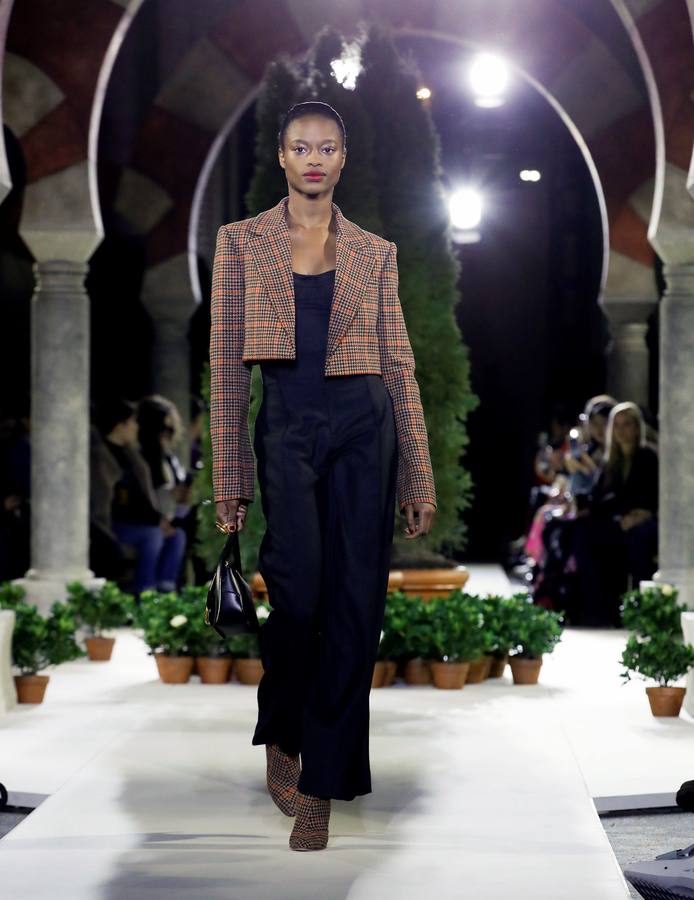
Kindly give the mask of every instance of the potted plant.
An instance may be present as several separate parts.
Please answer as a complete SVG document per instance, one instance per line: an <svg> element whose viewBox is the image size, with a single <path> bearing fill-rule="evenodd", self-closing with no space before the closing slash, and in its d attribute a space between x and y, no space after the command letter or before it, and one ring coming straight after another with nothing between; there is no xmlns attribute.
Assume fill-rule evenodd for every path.
<svg viewBox="0 0 694 900"><path fill-rule="evenodd" d="M694 648L683 642L681 628L681 613L683 608L678 601L678 591L675 585L650 583L641 588L629 591L622 595L622 624L634 633L629 637L620 661L626 667L621 677L630 681L629 671L637 672L644 680L650 679L657 681L659 685L645 688L653 716L679 716L686 689L669 684L685 675L694 664Z"/></svg>
<svg viewBox="0 0 694 900"><path fill-rule="evenodd" d="M672 634L662 634L641 638L635 635L630 635L620 661L626 667L621 676L625 682L631 680L630 672L635 672L645 680L652 679L659 685L645 688L653 716L679 716L686 689L670 684L685 675L694 665L694 648Z"/></svg>
<svg viewBox="0 0 694 900"><path fill-rule="evenodd" d="M123 593L114 582L108 581L101 588L94 590L86 587L76 580L67 585L68 596L67 601L79 626L84 627L88 633L85 642L89 659L95 661L108 661L111 657L115 638L106 636L102 633L104 629L122 626L132 617L134 610L134 598L129 594Z"/></svg>
<svg viewBox="0 0 694 900"><path fill-rule="evenodd" d="M479 627L481 642L481 648L480 655L469 661L469 667L466 675L465 684L479 683L485 680L489 675L493 660L490 650L496 646L496 637L486 617L486 605L484 599L478 595L468 594L457 589L450 595L456 603L458 596L464 602L472 607L476 606L479 611Z"/></svg>
<svg viewBox="0 0 694 900"><path fill-rule="evenodd" d="M500 595L490 595L483 598L483 614L485 622L485 630L488 631L490 637L488 645L485 649L491 660L488 676L490 678L497 678L502 677L509 657L509 651L513 644L513 637L510 626L510 615L512 607L518 598L526 595L513 595L510 600Z"/></svg>
<svg viewBox="0 0 694 900"><path fill-rule="evenodd" d="M243 633L229 637L227 642L228 648L234 659L234 671L237 679L241 684L256 685L260 683L264 672L260 655L258 635L254 633ZM262 628L269 614L269 608L264 604L257 604L256 611L259 623Z"/></svg>
<svg viewBox="0 0 694 900"><path fill-rule="evenodd" d="M201 684L221 684L230 681L233 660L227 644L211 626L205 623L204 616L208 587L204 586L186 586L181 591L182 598L188 603L191 632L189 643L189 651L194 658L193 672L200 676Z"/></svg>
<svg viewBox="0 0 694 900"><path fill-rule="evenodd" d="M642 589L636 589L625 592L622 596L620 609L623 627L630 631L644 636L651 636L667 634L681 636L681 625L680 618L683 608L678 602L678 591L675 585L650 583Z"/></svg>
<svg viewBox="0 0 694 900"><path fill-rule="evenodd" d="M411 602L407 595L400 591L394 591L387 594L383 623L374 672L374 680L371 686L388 686L394 682L398 665L398 661L406 657L408 648L406 634L408 621L407 616ZM379 680L379 668L383 678Z"/></svg>
<svg viewBox="0 0 694 900"><path fill-rule="evenodd" d="M446 597L433 598L426 604L431 626L431 642L435 655L430 665L434 684L437 688L450 689L463 689L471 660L476 659L481 653L483 646L481 607L476 598L456 590Z"/></svg>
<svg viewBox="0 0 694 900"><path fill-rule="evenodd" d="M537 684L544 654L552 652L557 643L561 640L562 626L562 614L536 605L521 594L508 601L509 627L513 636L513 655L509 658L514 684Z"/></svg>
<svg viewBox="0 0 694 900"><path fill-rule="evenodd" d="M404 641L402 645L404 661L403 673L405 682L410 685L420 685L431 684L432 679L430 663L435 653L431 643L431 630L430 619L427 611L428 603L420 596L401 593L404 600L396 617L398 631L402 634Z"/></svg>
<svg viewBox="0 0 694 900"><path fill-rule="evenodd" d="M189 599L174 591L166 592L147 590L140 593L140 603L135 615L135 624L143 630L143 638L149 649L149 654L154 656L161 681L168 684L179 684L188 682L192 671L193 661L190 646L194 640L196 609L192 608Z"/></svg>
<svg viewBox="0 0 694 900"><path fill-rule="evenodd" d="M77 625L70 607L66 603L56 602L51 605L49 617L43 617L35 605L19 602L11 607L15 613L15 625L12 638L12 662L20 671L14 678L19 703L42 703L50 676L38 674L43 669L79 658L86 655L74 639Z"/></svg>

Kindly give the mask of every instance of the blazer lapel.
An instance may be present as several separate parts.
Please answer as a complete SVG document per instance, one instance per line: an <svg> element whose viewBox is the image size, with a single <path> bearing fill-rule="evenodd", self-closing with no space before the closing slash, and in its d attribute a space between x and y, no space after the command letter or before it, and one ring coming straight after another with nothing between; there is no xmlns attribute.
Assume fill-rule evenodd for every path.
<svg viewBox="0 0 694 900"><path fill-rule="evenodd" d="M345 218L336 204L332 203L336 224L336 267L334 293L329 322L326 358L330 356L347 330L363 298L366 283L370 279L375 263L375 256L367 239L356 225ZM258 217L256 229L259 233L250 241L249 246L256 262L260 277L266 288L279 320L289 335L291 342L295 348L295 301L291 246L285 211L288 197L284 197L277 205Z"/></svg>

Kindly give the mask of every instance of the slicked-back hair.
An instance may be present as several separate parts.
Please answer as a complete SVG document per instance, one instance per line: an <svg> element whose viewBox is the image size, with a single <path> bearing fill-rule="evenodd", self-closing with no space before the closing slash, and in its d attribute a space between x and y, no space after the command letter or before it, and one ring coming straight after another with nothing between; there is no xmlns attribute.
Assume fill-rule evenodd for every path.
<svg viewBox="0 0 694 900"><path fill-rule="evenodd" d="M294 105L286 112L277 135L278 149L283 149L286 131L291 122L302 117L319 115L330 119L336 123L342 136L342 145L343 153L346 149L346 128L340 115L332 106L322 101L304 101Z"/></svg>

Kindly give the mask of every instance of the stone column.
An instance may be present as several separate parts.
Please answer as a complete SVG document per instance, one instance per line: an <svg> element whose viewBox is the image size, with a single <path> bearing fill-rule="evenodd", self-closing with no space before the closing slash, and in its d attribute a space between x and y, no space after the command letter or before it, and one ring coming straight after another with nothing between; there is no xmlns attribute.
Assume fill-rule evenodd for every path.
<svg viewBox="0 0 694 900"><path fill-rule="evenodd" d="M612 341L607 360L607 392L621 401L630 400L647 410L649 404L649 351L645 340L648 328L647 319L658 304L653 298L631 298L606 296L602 302L603 309L609 323Z"/></svg>
<svg viewBox="0 0 694 900"><path fill-rule="evenodd" d="M660 311L659 483L660 487L659 552L659 569L653 580L677 585L682 606L694 611L694 462L694 420L691 415L694 405L694 263L665 265L664 272L667 284ZM685 709L694 716L694 669L688 675ZM692 614L683 614L682 621L685 640L693 640Z"/></svg>
<svg viewBox="0 0 694 900"><path fill-rule="evenodd" d="M675 584L679 588L681 601L689 609L694 609L694 420L692 413L694 406L694 263L665 265L664 272L667 284L660 310L660 381L659 410L660 494L659 571L656 580Z"/></svg>
<svg viewBox="0 0 694 900"><path fill-rule="evenodd" d="M27 590L27 599L47 613L52 601L65 598L67 581L75 580L94 585L103 584L88 567L89 531L89 467L88 444L89 406L89 300L83 283L89 266L84 262L54 260L35 263L36 287L32 300L31 331L31 567L23 578L16 581Z"/></svg>
<svg viewBox="0 0 694 900"><path fill-rule="evenodd" d="M170 318L153 319L154 338L152 356L152 381L155 391L175 403L179 412L185 435L187 436L190 417L190 346L188 338L189 317L178 320ZM184 438L176 449L177 454L183 465L188 466L190 462L190 445L188 440Z"/></svg>
<svg viewBox="0 0 694 900"><path fill-rule="evenodd" d="M190 417L190 343L188 337L190 318L197 305L191 286L188 256L179 255L150 268L145 276L142 294L142 302L153 320L154 342L152 354L152 383L155 391L175 403L178 409L184 430L184 438L175 449L183 466L190 464L190 446L188 438L188 429Z"/></svg>

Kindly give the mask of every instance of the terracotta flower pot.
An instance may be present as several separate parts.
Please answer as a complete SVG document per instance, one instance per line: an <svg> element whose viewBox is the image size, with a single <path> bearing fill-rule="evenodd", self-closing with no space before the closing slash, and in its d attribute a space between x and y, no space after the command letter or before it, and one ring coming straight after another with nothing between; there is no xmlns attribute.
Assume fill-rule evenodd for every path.
<svg viewBox="0 0 694 900"><path fill-rule="evenodd" d="M430 663L434 686L440 689L463 689L470 666L470 662L455 662L433 661Z"/></svg>
<svg viewBox="0 0 694 900"><path fill-rule="evenodd" d="M85 639L85 642L89 659L93 661L107 661L111 659L115 638L99 636L93 636Z"/></svg>
<svg viewBox="0 0 694 900"><path fill-rule="evenodd" d="M194 662L201 680L202 684L222 684L228 682L230 678L232 663L231 657L195 657Z"/></svg>
<svg viewBox="0 0 694 900"><path fill-rule="evenodd" d="M645 688L649 701L653 716L671 716L675 717L679 716L686 690L685 687L656 686Z"/></svg>
<svg viewBox="0 0 694 900"><path fill-rule="evenodd" d="M377 660L375 663L372 678L371 688L378 688L383 687L386 667L384 660Z"/></svg>
<svg viewBox="0 0 694 900"><path fill-rule="evenodd" d="M541 667L543 662L542 658L536 659L529 659L517 657L511 657L509 661L513 677L514 684L523 685L537 684Z"/></svg>
<svg viewBox="0 0 694 900"><path fill-rule="evenodd" d="M395 680L397 668L397 662L394 660L385 660L385 669L383 683L384 687L392 685Z"/></svg>
<svg viewBox="0 0 694 900"><path fill-rule="evenodd" d="M264 672L261 659L259 658L237 658L234 664L234 668L238 681L243 684L252 685L256 685L260 683Z"/></svg>
<svg viewBox="0 0 694 900"><path fill-rule="evenodd" d="M508 660L508 654L506 654L502 657L492 656L491 659L492 660L488 677L491 678L498 678L503 676Z"/></svg>
<svg viewBox="0 0 694 900"><path fill-rule="evenodd" d="M423 685L431 683L431 673L430 668L426 661L419 657L407 660L404 670L404 674L405 682L410 685Z"/></svg>
<svg viewBox="0 0 694 900"><path fill-rule="evenodd" d="M193 661L193 656L175 656L157 652L155 657L161 681L168 684L180 684L188 682L192 671Z"/></svg>
<svg viewBox="0 0 694 900"><path fill-rule="evenodd" d="M488 678L492 662L492 657L488 655L484 655L476 659L471 661L469 670L466 679L466 683L478 683L482 682Z"/></svg>
<svg viewBox="0 0 694 900"><path fill-rule="evenodd" d="M43 702L45 693L49 680L49 675L15 675L14 678L19 703L30 703L37 704Z"/></svg>

